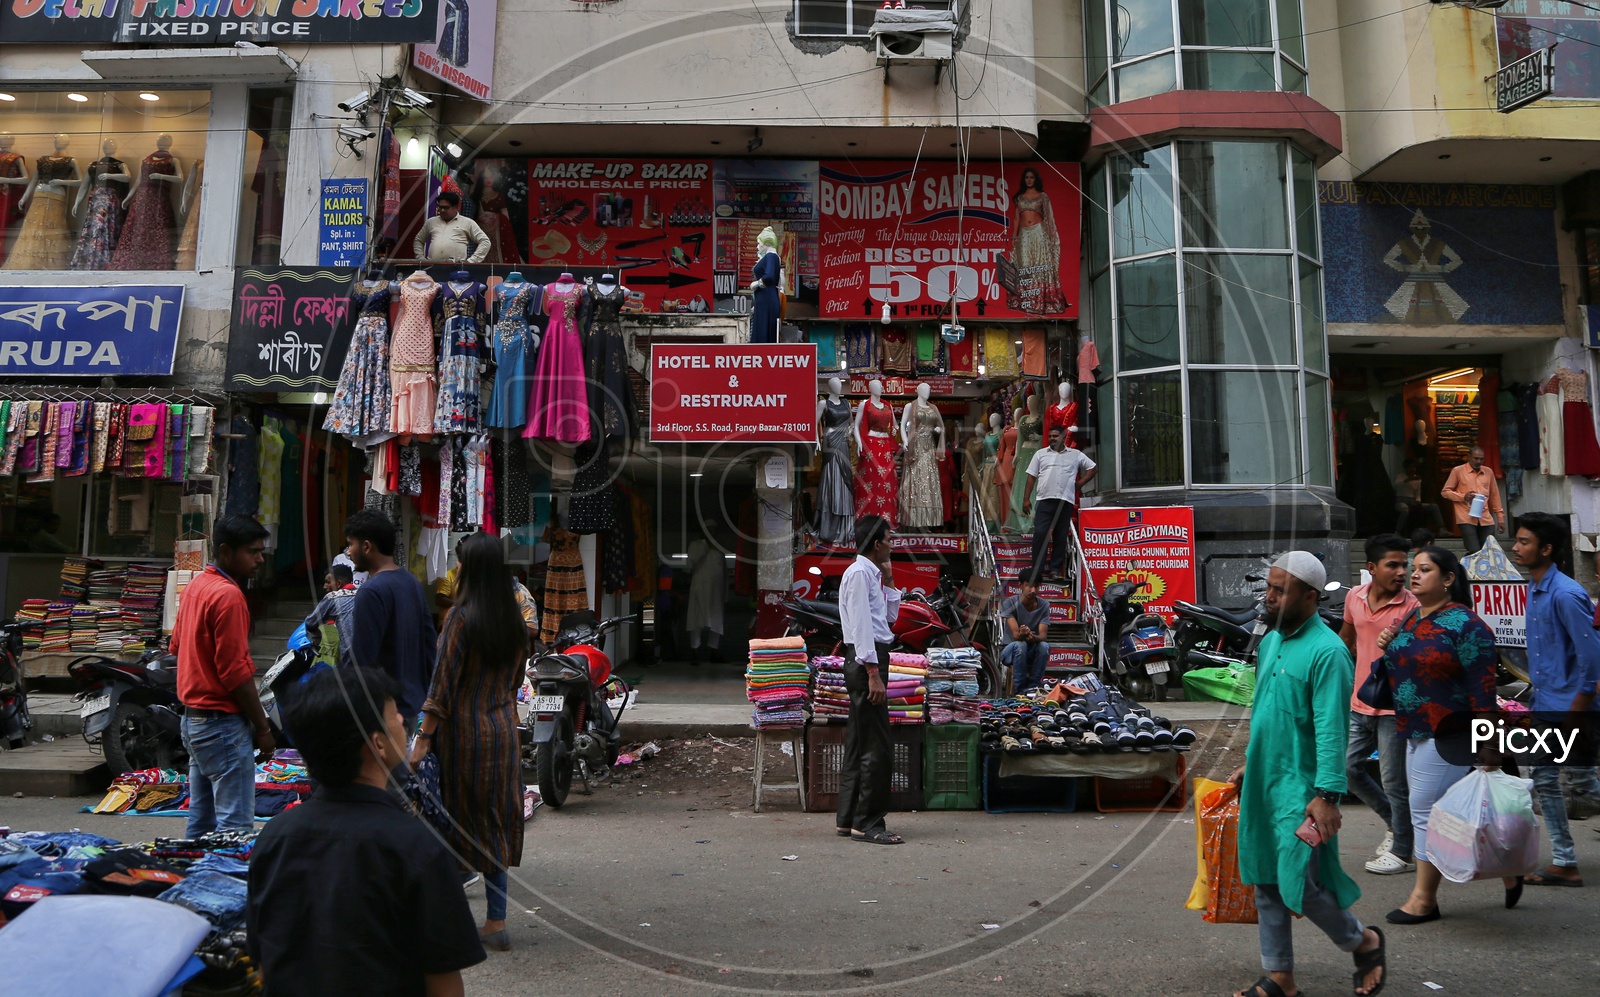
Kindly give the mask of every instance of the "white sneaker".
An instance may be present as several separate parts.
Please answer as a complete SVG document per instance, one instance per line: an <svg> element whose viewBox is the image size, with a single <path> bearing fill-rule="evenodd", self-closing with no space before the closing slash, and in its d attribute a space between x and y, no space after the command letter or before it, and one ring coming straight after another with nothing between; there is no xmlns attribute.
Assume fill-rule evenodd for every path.
<svg viewBox="0 0 1600 997"><path fill-rule="evenodd" d="M1397 875L1416 872L1416 864L1401 859L1390 851L1385 851L1372 860L1365 863L1365 869L1370 873L1381 875Z"/></svg>
<svg viewBox="0 0 1600 997"><path fill-rule="evenodd" d="M1380 858L1392 851L1394 838L1392 830L1388 830L1385 834L1381 842L1376 848L1374 853L1375 857Z"/></svg>

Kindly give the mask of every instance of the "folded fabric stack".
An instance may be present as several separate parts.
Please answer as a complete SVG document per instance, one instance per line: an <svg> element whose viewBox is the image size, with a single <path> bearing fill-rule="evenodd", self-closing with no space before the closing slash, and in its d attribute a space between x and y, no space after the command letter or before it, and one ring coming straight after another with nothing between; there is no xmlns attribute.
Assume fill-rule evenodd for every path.
<svg viewBox="0 0 1600 997"><path fill-rule="evenodd" d="M750 641L747 671L747 697L755 706L752 716L752 726L758 729L774 729L803 727L807 718L810 671L804 639L798 636L778 639L754 639Z"/></svg>
<svg viewBox="0 0 1600 997"><path fill-rule="evenodd" d="M813 681L812 708L814 719L825 722L833 719L846 720L849 713L849 700L843 672L844 658L836 656L820 656L812 660Z"/></svg>
<svg viewBox="0 0 1600 997"><path fill-rule="evenodd" d="M104 566L99 562L80 557L66 557L63 561L60 577L62 585L60 595L61 601L82 602L88 598L88 579L91 572Z"/></svg>
<svg viewBox="0 0 1600 997"><path fill-rule="evenodd" d="M48 616L50 600L42 599L25 599L14 617L20 621L44 622ZM24 648L30 650L38 649L42 641L42 629L31 628L23 632Z"/></svg>
<svg viewBox="0 0 1600 997"><path fill-rule="evenodd" d="M71 632L72 614L76 604L71 602L53 601L48 604L45 616L45 625L41 632L41 638L38 648L41 652L54 653L67 653L71 651Z"/></svg>
<svg viewBox="0 0 1600 997"><path fill-rule="evenodd" d="M929 661L927 656L895 652L890 654L889 675L886 690L891 724L922 724L926 718L926 698Z"/></svg>
<svg viewBox="0 0 1600 997"><path fill-rule="evenodd" d="M929 691L926 696L925 703L927 711L927 723L936 725L954 723L952 708L953 698L948 692L937 692Z"/></svg>
<svg viewBox="0 0 1600 997"><path fill-rule="evenodd" d="M161 636L162 620L162 605L166 576L165 568L158 565L133 563L129 565L121 598L123 635L123 651L140 651Z"/></svg>
<svg viewBox="0 0 1600 997"><path fill-rule="evenodd" d="M89 605L74 605L69 614L69 647L73 652L94 651L97 646L99 610Z"/></svg>
<svg viewBox="0 0 1600 997"><path fill-rule="evenodd" d="M929 667L948 674L951 685L950 692L956 696L972 697L978 695L977 672L982 663L979 649L968 647L958 648L930 648L928 654Z"/></svg>

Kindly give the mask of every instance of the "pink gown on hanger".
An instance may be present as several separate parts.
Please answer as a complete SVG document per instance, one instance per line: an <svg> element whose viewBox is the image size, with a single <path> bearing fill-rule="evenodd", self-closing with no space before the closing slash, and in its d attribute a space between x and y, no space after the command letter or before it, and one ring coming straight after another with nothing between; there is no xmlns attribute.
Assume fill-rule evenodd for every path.
<svg viewBox="0 0 1600 997"><path fill-rule="evenodd" d="M545 439L568 443L588 441L591 433L582 347L578 326L578 305L585 292L585 285L575 282L556 282L545 286L544 307L549 320L538 355L528 406L528 421L522 435L526 438Z"/></svg>

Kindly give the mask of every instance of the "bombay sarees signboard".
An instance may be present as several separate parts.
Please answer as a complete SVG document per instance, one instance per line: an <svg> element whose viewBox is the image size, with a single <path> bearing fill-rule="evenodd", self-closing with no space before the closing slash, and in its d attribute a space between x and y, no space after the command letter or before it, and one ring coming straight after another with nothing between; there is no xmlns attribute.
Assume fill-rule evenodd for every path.
<svg viewBox="0 0 1600 997"><path fill-rule="evenodd" d="M438 0L0 0L0 44L137 44L227 46L240 41L266 45L286 43L336 44L432 42L438 30Z"/></svg>
<svg viewBox="0 0 1600 997"><path fill-rule="evenodd" d="M244 269L236 277L226 381L231 390L249 392L330 391L336 388L357 316L350 302L356 271L298 267Z"/></svg>
<svg viewBox="0 0 1600 997"><path fill-rule="evenodd" d="M815 344L680 344L656 343L651 346L650 375L651 442L659 443L815 443L817 439L816 412L817 353Z"/></svg>

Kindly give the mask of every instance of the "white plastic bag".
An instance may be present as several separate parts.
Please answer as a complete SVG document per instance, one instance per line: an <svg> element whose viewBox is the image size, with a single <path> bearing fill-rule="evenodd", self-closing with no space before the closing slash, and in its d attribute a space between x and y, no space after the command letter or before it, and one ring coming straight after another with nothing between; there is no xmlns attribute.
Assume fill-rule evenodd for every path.
<svg viewBox="0 0 1600 997"><path fill-rule="evenodd" d="M1426 858L1438 868L1445 879L1458 883L1528 874L1538 866L1541 829L1532 809L1531 780L1516 778L1498 770L1487 772L1476 768L1450 788L1432 807L1426 834Z"/></svg>

